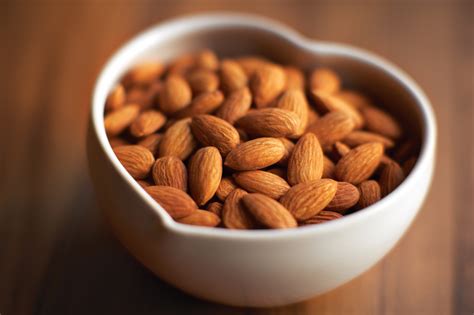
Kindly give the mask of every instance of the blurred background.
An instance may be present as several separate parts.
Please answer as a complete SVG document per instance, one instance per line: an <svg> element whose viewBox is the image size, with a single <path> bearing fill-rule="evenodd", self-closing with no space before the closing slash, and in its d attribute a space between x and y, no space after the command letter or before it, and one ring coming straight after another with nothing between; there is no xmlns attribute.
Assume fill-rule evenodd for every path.
<svg viewBox="0 0 474 315"><path fill-rule="evenodd" d="M1 128L0 177L0 314L351 314L474 314L474 305L473 105L474 71L474 1L412 0L259 1L177 0L170 1L48 0L42 1L0 0L0 31L2 42L0 52L0 124ZM91 93L96 76L109 56L128 39L144 28L176 16L210 10L224 10L261 14L278 20L315 39L342 42L368 49L389 59L412 75L431 99L438 119L439 133L437 167L432 188L422 211L405 237L387 257L368 272L340 288L306 302L281 308L261 310L231 308L194 299L160 281L131 258L113 237L101 218L89 180L85 156L85 138Z"/></svg>

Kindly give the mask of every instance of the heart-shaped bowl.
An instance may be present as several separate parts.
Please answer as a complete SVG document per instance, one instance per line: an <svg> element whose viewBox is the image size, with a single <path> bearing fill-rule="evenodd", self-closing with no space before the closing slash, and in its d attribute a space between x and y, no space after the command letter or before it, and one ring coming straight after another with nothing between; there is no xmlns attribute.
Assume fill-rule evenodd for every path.
<svg viewBox="0 0 474 315"><path fill-rule="evenodd" d="M132 255L161 279L194 296L228 305L266 307L283 305L304 300L342 285L366 271L383 257L403 235L418 212L427 193L432 177L436 139L436 124L430 103L416 83L396 66L369 52L350 46L307 39L282 24L258 16L222 13L214 13L177 18L153 27L135 37L116 52L101 71L94 89L87 147L90 172L100 206L117 237ZM421 152L413 171L397 189L372 206L329 223L284 230L232 230L191 226L175 222L135 181L120 163L109 144L103 124L104 104L108 93L126 71L142 61L158 59L166 62L174 57L205 48L214 49L220 56L261 55L284 64L292 64L308 69L322 65L335 69L347 84L368 93L402 121L412 137L421 141Z"/></svg>

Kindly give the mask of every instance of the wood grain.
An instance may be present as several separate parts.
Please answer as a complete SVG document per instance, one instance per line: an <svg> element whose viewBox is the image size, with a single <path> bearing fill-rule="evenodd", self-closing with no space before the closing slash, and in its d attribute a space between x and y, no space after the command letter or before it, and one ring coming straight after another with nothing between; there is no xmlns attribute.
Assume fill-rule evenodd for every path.
<svg viewBox="0 0 474 315"><path fill-rule="evenodd" d="M230 1L225 3L215 0L189 1L49 1L13 1L0 3L1 34L5 49L0 49L1 70L0 83L1 133L0 180L0 314L223 314L472 314L474 310L474 275L473 132L474 6L472 1L321 1ZM126 40L142 29L175 15L215 9L233 10L263 14L289 24L309 37L344 42L366 48L384 56L402 67L419 82L433 102L439 123L438 159L434 182L422 211L404 238L388 256L368 272L342 287L303 303L276 309L241 309L212 304L192 298L165 284L139 265L117 242L104 224L96 205L85 162L85 139L90 97L96 75L108 57Z"/></svg>

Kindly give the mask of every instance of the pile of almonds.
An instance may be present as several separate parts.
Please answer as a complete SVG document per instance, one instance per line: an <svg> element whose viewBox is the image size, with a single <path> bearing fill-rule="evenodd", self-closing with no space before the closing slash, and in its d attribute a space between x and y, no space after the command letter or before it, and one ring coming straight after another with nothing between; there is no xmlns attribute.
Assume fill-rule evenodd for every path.
<svg viewBox="0 0 474 315"><path fill-rule="evenodd" d="M417 141L403 139L403 131L399 123L387 112L374 106L367 96L357 91L343 88L340 77L331 69L320 67L309 72L307 78L301 69L291 66L280 65L260 57L252 56L219 60L215 53L208 49L197 53L181 56L166 66L158 62L143 63L129 71L113 89L106 100L104 126L115 154L128 172L176 221L187 224L205 226L218 226L234 229L289 228L333 220L371 205L395 189L404 179L416 162L418 149Z"/></svg>

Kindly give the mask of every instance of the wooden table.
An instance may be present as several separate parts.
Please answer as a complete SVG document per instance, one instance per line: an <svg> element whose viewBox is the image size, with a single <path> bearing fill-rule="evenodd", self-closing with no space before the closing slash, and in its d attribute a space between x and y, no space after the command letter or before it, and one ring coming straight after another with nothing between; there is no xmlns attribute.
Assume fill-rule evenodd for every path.
<svg viewBox="0 0 474 315"><path fill-rule="evenodd" d="M473 103L474 1L323 1L319 3L308 1L230 1L225 6L218 0L188 1L31 1L3 1L0 5L2 44L1 88L0 223L0 314L5 315L39 314L355 314L473 314L474 310ZM85 151L85 135L91 92L97 73L108 57L126 40L144 28L178 14L215 9L246 11L267 15L290 25L310 37L349 43L375 51L404 68L417 80L431 98L438 118L439 132L437 169L431 191L422 211L407 234L389 255L368 272L351 282L331 292L303 303L276 309L255 310L230 308L194 299L165 284L143 268L124 251L105 226L98 211L86 168Z"/></svg>

